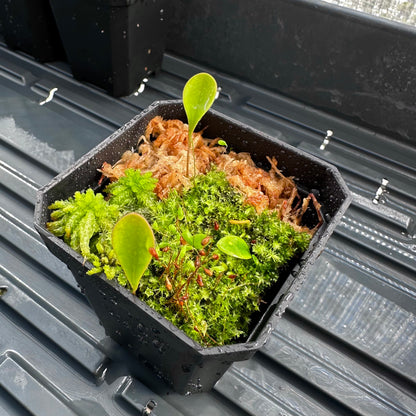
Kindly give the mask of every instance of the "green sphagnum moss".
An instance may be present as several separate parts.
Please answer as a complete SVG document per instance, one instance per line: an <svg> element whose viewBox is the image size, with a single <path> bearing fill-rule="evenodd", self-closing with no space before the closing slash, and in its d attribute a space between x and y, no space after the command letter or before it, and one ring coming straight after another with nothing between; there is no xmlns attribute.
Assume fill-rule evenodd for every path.
<svg viewBox="0 0 416 416"><path fill-rule="evenodd" d="M64 240L94 265L89 274L103 272L110 279L116 278L120 284L131 290L123 271L116 259L111 244L111 231L119 218L127 212L136 212L144 216L152 226L157 244L155 257L141 279L136 295L195 340L205 346L229 344L247 333L251 314L258 309L262 294L279 278L279 269L307 249L310 238L309 234L296 232L290 225L279 220L275 213L265 211L259 215L252 206L244 204L242 196L227 181L224 173L213 169L208 174L195 177L192 187L179 195L177 191L171 191L167 199L158 200L153 192L156 181L150 174L126 169L125 176L108 186L105 191L107 197L90 189L64 201L57 201L49 207L53 211L47 227L50 231ZM244 240L250 250L251 258L243 259L225 254L216 244L220 239L232 235Z"/></svg>

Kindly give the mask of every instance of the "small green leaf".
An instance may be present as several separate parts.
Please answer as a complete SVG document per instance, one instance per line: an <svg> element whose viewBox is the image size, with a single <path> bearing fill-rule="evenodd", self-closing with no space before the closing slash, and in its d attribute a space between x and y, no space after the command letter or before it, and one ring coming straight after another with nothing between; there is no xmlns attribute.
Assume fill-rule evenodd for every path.
<svg viewBox="0 0 416 416"><path fill-rule="evenodd" d="M217 84L214 78L209 73L199 73L190 78L187 82L183 90L183 102L188 121L189 131L189 137L191 137L195 127L214 102L217 91Z"/></svg>
<svg viewBox="0 0 416 416"><path fill-rule="evenodd" d="M228 146L226 142L227 141L225 141L221 139L218 141L218 145L224 146L226 147Z"/></svg>
<svg viewBox="0 0 416 416"><path fill-rule="evenodd" d="M183 220L184 218L184 213L182 208L179 204L177 211L177 219L179 220Z"/></svg>
<svg viewBox="0 0 416 416"><path fill-rule="evenodd" d="M192 244L196 249L200 250L205 246L201 243L207 238L207 235L205 234L195 234L193 237L193 244Z"/></svg>
<svg viewBox="0 0 416 416"><path fill-rule="evenodd" d="M207 322L204 320L203 319L200 323L200 328L201 334L205 337L207 332L208 326Z"/></svg>
<svg viewBox="0 0 416 416"><path fill-rule="evenodd" d="M251 255L249 247L245 241L241 237L229 235L222 238L217 242L217 246L220 250L226 254L237 258L244 259L250 259Z"/></svg>
<svg viewBox="0 0 416 416"><path fill-rule="evenodd" d="M198 234L192 235L190 231L188 229L184 229L182 233L182 236L187 243L193 247L199 250L203 249L202 241L208 236L205 234Z"/></svg>
<svg viewBox="0 0 416 416"><path fill-rule="evenodd" d="M118 260L131 286L133 294L135 293L138 287L140 279L148 266L152 257L149 251L150 247L155 247L155 241L152 229L143 216L136 213L129 213L121 218L115 225L112 232L112 244Z"/></svg>

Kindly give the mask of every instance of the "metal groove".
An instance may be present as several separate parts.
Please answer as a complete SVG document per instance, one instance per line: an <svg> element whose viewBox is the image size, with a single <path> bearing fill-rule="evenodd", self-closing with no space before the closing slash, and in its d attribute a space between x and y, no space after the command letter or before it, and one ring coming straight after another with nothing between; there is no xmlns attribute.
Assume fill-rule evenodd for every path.
<svg viewBox="0 0 416 416"><path fill-rule="evenodd" d="M334 414L328 410L324 401L321 402L315 398L308 403L299 403L290 395L287 389L284 389L286 393L285 395L278 395L279 387L280 386L272 385L263 386L262 384L267 382L263 379L260 384L257 380L252 380L248 375L245 367L240 368L235 364L229 372L237 377L243 385L246 384L255 391L262 397L274 403L286 411L293 415L309 416L311 411L315 411L322 415L329 416ZM295 393L297 395L301 396L300 391L303 391L303 386L296 382L291 377L289 381L283 376L283 378L281 369L275 372L288 383ZM257 358L251 362L257 365L261 365L270 371L271 367L269 365L265 365ZM262 409L256 409L258 414L262 413ZM342 411L339 415L343 415ZM272 415L271 411L269 414Z"/></svg>
<svg viewBox="0 0 416 416"><path fill-rule="evenodd" d="M350 406L354 406L354 402L349 399L350 394L352 397L354 390L357 391L356 396L361 398L359 405L365 407L374 403L375 398L378 406L382 402L385 406L385 414L389 414L389 409L394 410L397 414L410 415L409 411L400 404L394 403L380 391L381 378L376 384L377 388L367 385L356 377L356 373L352 371L346 372L342 365L338 365L344 361L339 356L337 361L330 362L327 358L329 356L328 352L319 356L309 349L305 348L302 344L291 338L286 330L282 335L279 330L273 332L272 339L268 345L272 344L273 337L280 342L278 344L285 344L291 352L295 351L295 355L298 354L302 355L304 359L311 362L310 367L314 368L316 365L322 367L322 373L332 380L333 386L327 384L327 393L332 390L333 395L339 395L338 400L351 401ZM266 347L267 356L272 359L274 352ZM381 408L376 411L381 415ZM365 403L365 395L369 396ZM278 351L284 348L280 345ZM311 378L306 381L311 383ZM346 392L346 398L343 397Z"/></svg>
<svg viewBox="0 0 416 416"><path fill-rule="evenodd" d="M416 299L416 289L413 289L413 287L405 286L402 282L397 280L393 280L387 273L383 273L377 270L373 267L369 267L367 264L356 259L356 257L346 255L345 253L333 248L327 247L325 251L334 256L340 259L346 263L352 266L357 268L358 270L367 272L371 277L379 280L384 285L388 285L393 288L399 290L407 295L411 296L412 298Z"/></svg>
<svg viewBox="0 0 416 416"><path fill-rule="evenodd" d="M373 357L369 354L356 346L338 337L306 316L299 313L296 309L288 308L285 313L285 319L292 324L301 328L327 345L331 348L348 357L363 367L369 370L374 374L384 380L388 380L392 385L396 385L405 392L410 397L416 398L416 382L411 380L399 372L393 367L389 365L385 361L381 362Z"/></svg>
<svg viewBox="0 0 416 416"><path fill-rule="evenodd" d="M47 182L58 170L8 141L2 141L0 229L0 284L7 289L0 298L0 314L2 318L0 342L0 363L12 358L32 378L61 400L75 414L136 415L150 398L160 402L153 414L160 416L174 414L210 416L217 415L368 416L370 408L388 405L391 413L416 416L416 409L409 409L410 398L416 397L416 380L412 373L410 333L416 319L415 242L413 235L416 217L412 192L416 147L378 134L217 71L212 71L223 91L214 106L227 114L337 164L356 195L354 202L278 326L271 344L287 347L304 359L290 361L277 350L264 349L251 360L234 364L211 393L186 397L177 396L124 350L108 339L75 283L71 273L46 250L32 227L33 206L37 188ZM18 74L16 80L0 76L0 85L23 107L26 122L41 120L34 136L56 148L71 148L79 156L155 99L180 96L184 81L195 73L208 68L166 53L161 73L150 77L142 93L119 99L112 98L95 88L72 79L68 67L60 63L40 64L0 46L0 56L6 73ZM364 408L332 388L326 389L325 378L309 377L309 371L313 365L330 372L346 386L365 395L370 407ZM28 414L15 399L20 397L1 388L0 411ZM104 364L94 372L94 367L81 352L69 351L76 339L83 340L94 356L101 357ZM390 194L385 195L385 203L374 208L371 202L379 184L378 175L389 178ZM327 128L334 129L334 137L324 152L317 151ZM52 132L56 114L62 122L66 142ZM53 87L58 88L56 96L42 107L36 104ZM52 340L53 325L64 328L59 339ZM50 414L57 414L59 403L50 405ZM12 364L11 368L18 374L20 370ZM27 304L17 304L20 297ZM23 86L20 75L26 80Z"/></svg>

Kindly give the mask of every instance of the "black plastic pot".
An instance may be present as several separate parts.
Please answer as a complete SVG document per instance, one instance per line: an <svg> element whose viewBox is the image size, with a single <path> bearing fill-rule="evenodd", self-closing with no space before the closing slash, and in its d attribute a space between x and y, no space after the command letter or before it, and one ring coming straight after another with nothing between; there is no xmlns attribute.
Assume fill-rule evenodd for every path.
<svg viewBox="0 0 416 416"><path fill-rule="evenodd" d="M51 9L48 0L0 0L0 17L2 29L6 44L11 48L23 51L31 55L39 61L43 62L55 60L60 60L65 58L65 54Z"/></svg>
<svg viewBox="0 0 416 416"><path fill-rule="evenodd" d="M100 176L97 170L104 161L115 163L126 149L136 145L147 124L154 116L159 115L166 119L173 118L186 119L181 102L177 101L155 103L121 128L83 157L71 168L58 176L39 191L35 212L35 226L51 252L68 265L109 335L121 344L127 347L141 360L151 367L178 392L183 394L210 390L232 363L250 358L263 345L324 247L330 235L350 203L351 195L336 168L314 157L212 110L205 115L200 125L206 128L203 135L210 138L223 137L231 148L240 151L249 151L260 165L266 162L266 156L275 156L284 174L296 177L297 185L305 192L314 192L322 204L326 220L314 237L307 251L293 268L282 274L276 286L271 289L265 298L269 300L268 306L255 317L251 331L245 342L219 347L203 348L128 291L104 276L86 276L90 264L83 265L83 257L60 240L45 229L50 213L47 206L57 199L65 199L73 195L75 191L96 186ZM307 220L312 223L317 220L311 215Z"/></svg>
<svg viewBox="0 0 416 416"><path fill-rule="evenodd" d="M50 2L73 74L76 79L91 83L104 89L113 96L123 96L131 93L138 88L143 78L147 75L160 69L165 47L165 41L167 30L167 8L170 3L166 0L50 0Z"/></svg>

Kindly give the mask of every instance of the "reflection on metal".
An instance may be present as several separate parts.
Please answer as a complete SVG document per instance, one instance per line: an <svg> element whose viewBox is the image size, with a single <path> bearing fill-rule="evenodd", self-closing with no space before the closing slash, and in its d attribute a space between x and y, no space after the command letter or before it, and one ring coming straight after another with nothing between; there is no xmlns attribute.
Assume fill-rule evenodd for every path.
<svg viewBox="0 0 416 416"><path fill-rule="evenodd" d="M75 159L75 155L73 150L56 150L47 143L40 140L30 132L25 130L18 125L13 117L0 117L0 131L1 141L6 143L14 149L17 149L24 154L29 155L38 161L47 165L49 169L53 169L57 173L67 168L73 164Z"/></svg>
<svg viewBox="0 0 416 416"><path fill-rule="evenodd" d="M377 191L373 200L373 204L379 204L381 196L387 191L386 188L389 182L386 178L383 178L380 186Z"/></svg>
<svg viewBox="0 0 416 416"><path fill-rule="evenodd" d="M49 102L53 99L55 92L59 89L57 88L52 88L49 92L49 93L46 99L40 102L39 101L39 105L43 106L45 104Z"/></svg>
<svg viewBox="0 0 416 416"><path fill-rule="evenodd" d="M331 130L327 130L326 135L324 139L324 140L320 146L320 150L324 150L329 143L330 139L333 135L333 131Z"/></svg>
<svg viewBox="0 0 416 416"><path fill-rule="evenodd" d="M144 410L143 408L142 416L147 416L151 415L152 412L157 405L157 404L154 400L150 399L146 404Z"/></svg>

